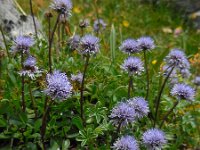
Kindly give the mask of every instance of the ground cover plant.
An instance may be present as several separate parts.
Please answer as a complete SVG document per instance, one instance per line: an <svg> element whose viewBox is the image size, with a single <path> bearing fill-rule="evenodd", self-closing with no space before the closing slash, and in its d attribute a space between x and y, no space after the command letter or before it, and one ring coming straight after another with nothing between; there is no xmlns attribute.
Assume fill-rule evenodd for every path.
<svg viewBox="0 0 200 150"><path fill-rule="evenodd" d="M5 47L1 52L1 68L0 123L0 145L1 149L79 149L99 149L132 150L147 149L151 150L162 149L196 149L200 148L199 108L200 64L199 58L198 41L199 34L185 25L178 16L174 15L170 8L166 8L166 3L162 2L157 6L140 1L90 0L61 0L43 1L31 0L27 4L22 0L17 3L26 11L40 18L43 23L43 31L39 30L35 24L35 32L30 34L21 33L12 40L4 40ZM7 35L1 27L1 34Z"/></svg>

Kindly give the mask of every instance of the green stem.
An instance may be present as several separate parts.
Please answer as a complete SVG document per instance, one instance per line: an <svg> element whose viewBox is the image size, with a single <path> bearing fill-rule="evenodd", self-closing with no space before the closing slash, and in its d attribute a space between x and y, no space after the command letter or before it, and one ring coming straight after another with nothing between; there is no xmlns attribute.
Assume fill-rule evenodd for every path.
<svg viewBox="0 0 200 150"><path fill-rule="evenodd" d="M51 52L53 42L54 36L57 26L59 22L60 14L59 14L57 18L56 22L54 26L51 34L50 34L49 35L49 72L52 73L52 50ZM49 33L50 33L50 29L51 28L50 23L50 17L49 20Z"/></svg>
<svg viewBox="0 0 200 150"><path fill-rule="evenodd" d="M83 78L81 84L81 94L80 101L81 113L81 117L84 124L85 122L83 114L83 110L84 98L83 94L84 90L84 84L86 73L86 72L89 62L90 55L89 54L86 56L86 60L83 73Z"/></svg>
<svg viewBox="0 0 200 150"><path fill-rule="evenodd" d="M43 145L43 149L46 150L45 143L45 137L47 122L47 117L49 113L50 107L53 101L51 99L48 106L48 101L47 104L46 108L43 114L42 120L42 124L40 132L41 136L41 138Z"/></svg>
<svg viewBox="0 0 200 150"><path fill-rule="evenodd" d="M158 111L161 99L162 94L168 79L169 79L170 76L174 68L174 66L172 66L172 67L165 79L162 85L160 90L156 99L156 110L154 123L154 127L155 127L157 119Z"/></svg>
<svg viewBox="0 0 200 150"><path fill-rule="evenodd" d="M176 101L173 106L167 113L164 117L159 127L161 129L164 123L168 117L173 111L177 105L178 105L179 101Z"/></svg>
<svg viewBox="0 0 200 150"><path fill-rule="evenodd" d="M142 51L144 52L144 60L145 64L146 78L146 84L147 82L146 87L146 95L145 99L148 100L149 98L148 99L149 93L149 88L150 84L149 75L148 62L146 54L146 50Z"/></svg>
<svg viewBox="0 0 200 150"><path fill-rule="evenodd" d="M23 74L22 74L21 78L21 82L22 86L21 89L22 103L22 111L25 112L26 108L25 99L24 88L25 90L24 84L25 86L25 78ZM21 67L23 71L24 69L24 64L23 66L24 58L23 50L21 50Z"/></svg>
<svg viewBox="0 0 200 150"><path fill-rule="evenodd" d="M130 98L131 94L131 87L133 90L133 77L131 75L129 79L128 92L128 100Z"/></svg>
<svg viewBox="0 0 200 150"><path fill-rule="evenodd" d="M30 8L31 14L33 21L35 33L37 39L38 39L37 28L34 15L33 11L32 0L29 1L30 5Z"/></svg>

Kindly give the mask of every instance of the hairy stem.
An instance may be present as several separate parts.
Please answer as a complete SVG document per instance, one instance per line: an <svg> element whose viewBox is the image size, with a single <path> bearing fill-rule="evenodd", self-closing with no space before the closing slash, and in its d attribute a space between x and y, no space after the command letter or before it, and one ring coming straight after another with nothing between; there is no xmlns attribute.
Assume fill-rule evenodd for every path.
<svg viewBox="0 0 200 150"><path fill-rule="evenodd" d="M50 29L51 31L50 18L49 19L49 72L52 73L52 50L51 52L53 42L54 36L57 26L59 22L60 14L59 14L57 18L56 22L51 33Z"/></svg>
<svg viewBox="0 0 200 150"><path fill-rule="evenodd" d="M61 23L58 23L58 27L57 32L58 36L57 47L56 51L57 63L59 60L59 56L61 45L61 32L60 31L61 27Z"/></svg>
<svg viewBox="0 0 200 150"><path fill-rule="evenodd" d="M168 117L172 112L177 105L178 105L179 101L176 101L173 106L167 113L164 117L159 127L161 129L164 123Z"/></svg>
<svg viewBox="0 0 200 150"><path fill-rule="evenodd" d="M144 52L144 60L145 64L146 78L146 84L147 82L146 87L146 95L145 99L148 100L149 92L149 88L150 84L149 75L148 62L146 54L146 50L142 51Z"/></svg>
<svg viewBox="0 0 200 150"><path fill-rule="evenodd" d="M99 20L100 19L99 15L97 1L99 0L95 0L94 5L95 3L94 7L95 6L96 17L97 17L99 29L97 32L97 37L99 34L100 28L101 28Z"/></svg>
<svg viewBox="0 0 200 150"><path fill-rule="evenodd" d="M129 79L128 92L128 100L130 98L131 94L131 87L133 90L133 77L131 75Z"/></svg>
<svg viewBox="0 0 200 150"><path fill-rule="evenodd" d="M23 74L22 74L21 78L21 82L22 86L21 89L22 103L22 110L24 113L26 109L25 98L24 94L25 96L24 92L25 86L24 88L25 82L25 78ZM23 71L24 67L24 63L23 65L24 59L24 54L22 49L21 54L21 67Z"/></svg>
<svg viewBox="0 0 200 150"><path fill-rule="evenodd" d="M47 105L45 110L43 114L42 120L42 124L40 132L41 136L41 138L43 145L43 149L46 150L45 143L45 137L47 122L47 117L49 113L50 107L52 103L51 99L48 106L48 102L47 101Z"/></svg>
<svg viewBox="0 0 200 150"><path fill-rule="evenodd" d="M83 78L81 84L81 88L80 95L81 93L80 101L81 113L81 117L84 124L83 108L84 100L83 94L84 90L84 83L86 75L86 71L89 63L89 57L90 59L89 53L86 57L86 60L83 73Z"/></svg>
<svg viewBox="0 0 200 150"><path fill-rule="evenodd" d="M29 1L30 5L30 8L31 14L33 21L35 32L36 37L38 40L37 28L34 15L33 11L32 0Z"/></svg>
<svg viewBox="0 0 200 150"><path fill-rule="evenodd" d="M174 66L172 66L171 70L170 70L165 79L162 85L160 90L156 99L156 110L154 123L154 127L155 127L157 119L158 111L161 99L162 94L168 79L169 79L170 76L174 68Z"/></svg>

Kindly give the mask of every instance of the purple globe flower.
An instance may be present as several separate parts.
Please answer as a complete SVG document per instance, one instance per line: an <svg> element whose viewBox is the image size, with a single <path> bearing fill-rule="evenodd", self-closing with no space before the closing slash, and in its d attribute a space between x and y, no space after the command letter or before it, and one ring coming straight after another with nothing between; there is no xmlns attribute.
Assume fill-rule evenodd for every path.
<svg viewBox="0 0 200 150"><path fill-rule="evenodd" d="M137 40L139 49L144 50L151 50L155 48L154 40L150 37L142 37Z"/></svg>
<svg viewBox="0 0 200 150"><path fill-rule="evenodd" d="M195 94L195 90L193 88L186 84L180 83L176 84L175 84L170 93L171 93L172 96L174 96L180 100L183 100L181 99L191 101L194 99Z"/></svg>
<svg viewBox="0 0 200 150"><path fill-rule="evenodd" d="M143 117L148 115L149 111L149 107L147 101L142 97L136 97L132 98L128 100L128 104L133 108L134 108L135 112L135 115L138 119L143 118Z"/></svg>
<svg viewBox="0 0 200 150"><path fill-rule="evenodd" d="M32 67L36 65L36 58L32 57L34 56L29 56L25 61L23 64L25 68L28 67L26 68Z"/></svg>
<svg viewBox="0 0 200 150"><path fill-rule="evenodd" d="M193 81L194 84L198 86L200 86L200 76L199 76L195 77L195 79Z"/></svg>
<svg viewBox="0 0 200 150"><path fill-rule="evenodd" d="M95 53L99 52L99 38L96 37L92 35L85 35L85 36L81 38L79 48L80 53L84 55L91 54L97 54Z"/></svg>
<svg viewBox="0 0 200 150"><path fill-rule="evenodd" d="M67 43L68 43L70 49L73 51L78 49L80 41L80 36L79 35L75 35L71 37L70 38Z"/></svg>
<svg viewBox="0 0 200 150"><path fill-rule="evenodd" d="M69 17L71 14L72 4L71 0L53 0L53 3L52 1L51 7L59 13L66 15L65 16L65 17Z"/></svg>
<svg viewBox="0 0 200 150"><path fill-rule="evenodd" d="M24 69L19 72L20 76L27 76L31 78L32 79L34 79L36 75L39 76L41 75L39 74L43 71L40 71L36 65L36 59L32 56L30 56L24 61L23 66L24 64Z"/></svg>
<svg viewBox="0 0 200 150"><path fill-rule="evenodd" d="M15 40L15 45L13 46L13 50L16 51L20 51L27 52L32 45L34 44L34 40L29 36L18 36Z"/></svg>
<svg viewBox="0 0 200 150"><path fill-rule="evenodd" d="M70 97L72 91L72 87L71 84L68 79L65 73L60 73L59 71L55 71L51 74L47 74L47 79L46 77L47 83L47 88L44 92L54 100L54 99L63 100L69 97Z"/></svg>
<svg viewBox="0 0 200 150"><path fill-rule="evenodd" d="M88 19L84 19L80 21L79 26L81 28L85 28L89 26L89 24L90 24Z"/></svg>
<svg viewBox="0 0 200 150"><path fill-rule="evenodd" d="M138 42L136 40L132 39L126 39L126 40L122 42L121 46L119 48L121 51L128 54L140 52L140 50L138 46Z"/></svg>
<svg viewBox="0 0 200 150"><path fill-rule="evenodd" d="M124 59L124 62L121 67L123 70L129 73L129 75L137 74L140 75L142 71L143 72L144 70L143 63L140 58L136 57L133 57L132 56L128 57L125 61Z"/></svg>
<svg viewBox="0 0 200 150"><path fill-rule="evenodd" d="M133 108L131 106L124 102L121 102L119 103L112 109L110 117L112 119L111 121L113 124L114 125L118 126L120 123L121 127L125 127L126 126L130 123L134 122L135 120L135 112Z"/></svg>
<svg viewBox="0 0 200 150"><path fill-rule="evenodd" d="M117 139L117 141L113 144L112 149L117 150L139 150L139 147L137 142L133 136L125 135L126 136L122 136L122 137Z"/></svg>
<svg viewBox="0 0 200 150"><path fill-rule="evenodd" d="M170 66L172 66L176 67L180 69L189 69L190 65L189 62L186 57L184 52L180 50L176 49L172 49L174 50L170 50L172 51L167 55L165 59L166 63Z"/></svg>
<svg viewBox="0 0 200 150"><path fill-rule="evenodd" d="M162 130L157 129L153 128L155 129L151 129L147 130L144 134L143 132L142 140L145 145L147 149L152 150L161 149L163 145L167 142L165 136L164 132L160 131Z"/></svg>
<svg viewBox="0 0 200 150"><path fill-rule="evenodd" d="M107 25L102 19L98 19L94 21L94 23L93 28L95 32L99 32L101 28L102 29L105 29Z"/></svg>
<svg viewBox="0 0 200 150"><path fill-rule="evenodd" d="M164 71L163 75L166 76L169 74L172 68L171 66L165 65L163 67L163 73ZM172 78L176 77L177 75L177 69L173 69L169 77Z"/></svg>
<svg viewBox="0 0 200 150"><path fill-rule="evenodd" d="M185 78L189 78L191 75L190 71L188 70L190 69L181 69L180 72L182 77Z"/></svg>
<svg viewBox="0 0 200 150"><path fill-rule="evenodd" d="M72 74L71 76L71 80L79 83L82 83L83 78L83 74L82 73L78 73L77 75Z"/></svg>

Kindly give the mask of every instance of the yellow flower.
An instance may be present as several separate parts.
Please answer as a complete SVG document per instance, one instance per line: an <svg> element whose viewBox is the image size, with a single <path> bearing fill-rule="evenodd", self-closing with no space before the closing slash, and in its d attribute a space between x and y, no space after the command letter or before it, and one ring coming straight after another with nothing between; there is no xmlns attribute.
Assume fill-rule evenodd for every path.
<svg viewBox="0 0 200 150"><path fill-rule="evenodd" d="M157 62L157 60L153 60L152 63L154 66Z"/></svg>
<svg viewBox="0 0 200 150"><path fill-rule="evenodd" d="M122 23L124 27L129 27L129 22L126 20L125 19Z"/></svg>
<svg viewBox="0 0 200 150"><path fill-rule="evenodd" d="M167 27L163 27L162 30L164 33L172 33L173 32L171 28Z"/></svg>
<svg viewBox="0 0 200 150"><path fill-rule="evenodd" d="M79 7L74 7L73 10L73 12L79 14L81 11Z"/></svg>

